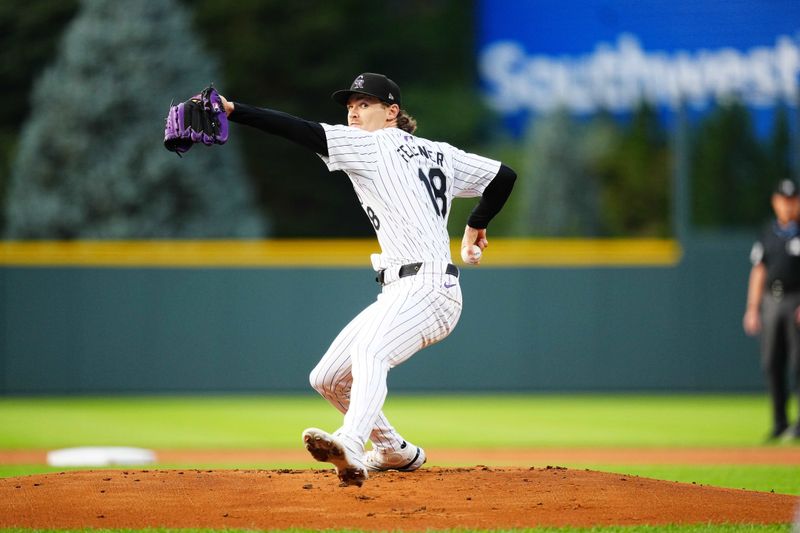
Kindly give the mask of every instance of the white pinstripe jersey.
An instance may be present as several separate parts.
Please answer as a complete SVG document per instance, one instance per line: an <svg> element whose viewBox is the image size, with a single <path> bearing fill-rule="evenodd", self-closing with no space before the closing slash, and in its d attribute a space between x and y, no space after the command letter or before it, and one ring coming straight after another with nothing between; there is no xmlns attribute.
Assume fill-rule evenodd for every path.
<svg viewBox="0 0 800 533"><path fill-rule="evenodd" d="M435 142L415 136L397 128L386 128L371 132L349 126L322 124L327 137L328 157L320 155L330 171L342 170L348 175L363 208L374 227L382 251L376 269L415 262L451 262L447 224L453 197L479 197L500 169L500 162L463 151L443 142Z"/></svg>

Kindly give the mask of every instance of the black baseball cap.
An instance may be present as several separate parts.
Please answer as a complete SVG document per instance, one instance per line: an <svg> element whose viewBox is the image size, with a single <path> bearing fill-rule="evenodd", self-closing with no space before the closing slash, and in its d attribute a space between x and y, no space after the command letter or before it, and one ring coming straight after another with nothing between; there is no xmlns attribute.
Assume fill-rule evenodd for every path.
<svg viewBox="0 0 800 533"><path fill-rule="evenodd" d="M351 95L356 94L362 94L375 97L385 103L401 105L401 96L399 87L395 82L384 75L375 73L366 72L358 75L352 83L350 89L340 90L333 93L331 97L334 101L341 105L346 106Z"/></svg>
<svg viewBox="0 0 800 533"><path fill-rule="evenodd" d="M779 182L774 192L776 194L787 197L795 197L800 195L800 192L795 182L789 179L784 179Z"/></svg>

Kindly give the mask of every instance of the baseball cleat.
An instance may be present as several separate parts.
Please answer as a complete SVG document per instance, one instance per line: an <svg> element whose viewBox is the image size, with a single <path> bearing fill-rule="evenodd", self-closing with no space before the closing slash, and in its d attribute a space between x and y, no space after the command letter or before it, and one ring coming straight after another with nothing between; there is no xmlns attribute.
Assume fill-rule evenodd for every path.
<svg viewBox="0 0 800 533"><path fill-rule="evenodd" d="M784 442L791 442L800 441L800 422L794 426L789 426L781 435L781 440Z"/></svg>
<svg viewBox="0 0 800 533"><path fill-rule="evenodd" d="M409 472L419 469L426 461L426 455L423 449L407 442L404 440L400 450L392 452L386 451L383 452L375 449L371 450L364 455L364 463L368 471L380 471L395 470L405 472Z"/></svg>
<svg viewBox="0 0 800 533"><path fill-rule="evenodd" d="M367 469L357 453L346 447L345 443L338 437L316 428L308 428L303 433L303 440L306 448L315 460L322 462L328 462L334 465L342 486L354 485L360 487L368 478Z"/></svg>

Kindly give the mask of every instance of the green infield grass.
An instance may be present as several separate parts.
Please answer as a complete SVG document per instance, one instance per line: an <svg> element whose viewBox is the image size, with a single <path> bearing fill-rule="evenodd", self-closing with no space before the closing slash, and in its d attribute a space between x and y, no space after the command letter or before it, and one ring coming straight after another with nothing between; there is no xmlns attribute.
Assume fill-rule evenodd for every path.
<svg viewBox="0 0 800 533"><path fill-rule="evenodd" d="M384 410L408 438L432 448L480 448L695 447L748 447L761 445L769 417L768 399L762 395L596 395L433 395L417 396L397 394L390 397ZM42 450L84 445L131 446L158 449L298 449L299 434L310 425L333 429L340 423L340 415L314 395L270 396L211 396L21 397L0 398L0 450ZM567 463L558 466L595 469L693 483L800 495L800 465L632 465ZM302 468L316 466L314 462L259 464L161 464L162 468ZM57 470L44 465L0 465L0 476L13 476Z"/></svg>
<svg viewBox="0 0 800 533"><path fill-rule="evenodd" d="M762 395L434 395L415 396L394 394L386 401L385 412L409 439L439 448L512 447L646 447L749 446L760 445L769 425L768 399ZM296 448L303 428L310 426L334 429L341 423L341 415L316 395L290 396L201 396L23 397L0 398L0 449L45 449L88 444L197 449L222 448Z"/></svg>
<svg viewBox="0 0 800 533"><path fill-rule="evenodd" d="M643 395L639 394L521 395L391 395L384 410L407 438L432 448L465 449L514 448L625 448L783 447L797 444L763 445L769 418L768 399L763 395ZM0 397L0 450L43 450L85 445L134 446L156 449L298 449L301 431L311 425L335 430L342 420L339 414L318 397L310 395L252 396L203 396L24 397ZM585 468L705 485L800 495L800 465L703 465L593 464L573 463L558 466ZM667 531L682 532L790 531L792 526L714 526L700 526L535 529L539 532L608 531L639 532ZM261 464L158 464L157 468L302 468L321 465L309 462ZM0 477L66 470L39 465L0 465ZM6 529L1 532L30 533L30 530ZM155 529L146 531L158 533L171 530ZM178 530L187 533L209 530Z"/></svg>

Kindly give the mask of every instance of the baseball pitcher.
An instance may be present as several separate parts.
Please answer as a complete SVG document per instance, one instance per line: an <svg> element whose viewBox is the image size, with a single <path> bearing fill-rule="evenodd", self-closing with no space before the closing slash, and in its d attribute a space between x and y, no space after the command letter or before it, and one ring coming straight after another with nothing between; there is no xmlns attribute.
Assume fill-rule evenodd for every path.
<svg viewBox="0 0 800 533"><path fill-rule="evenodd" d="M280 112L222 99L225 112L231 122L249 125L296 142L318 154L330 171L345 171L376 234L382 252L371 257L381 289L375 302L358 314L338 335L310 375L310 385L344 415L343 425L332 434L313 427L302 432L305 446L316 460L333 463L342 485L362 485L370 471L414 471L426 462L424 449L405 440L381 411L387 394L387 373L423 348L444 339L456 326L463 308L458 269L451 261L447 222L453 197L482 197L467 221L462 242L462 259L477 264L488 243L485 230L491 219L500 211L511 192L516 175L512 169L494 160L468 153L443 142L435 142L414 135L417 122L404 110L399 86L382 74L364 73L356 77L349 89L334 92L331 98L347 110L347 125L332 125L305 120ZM371 439L374 448L365 453L365 443Z"/></svg>

